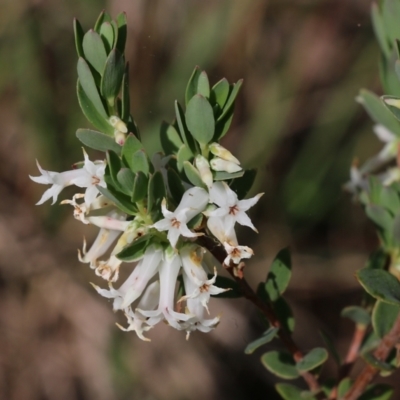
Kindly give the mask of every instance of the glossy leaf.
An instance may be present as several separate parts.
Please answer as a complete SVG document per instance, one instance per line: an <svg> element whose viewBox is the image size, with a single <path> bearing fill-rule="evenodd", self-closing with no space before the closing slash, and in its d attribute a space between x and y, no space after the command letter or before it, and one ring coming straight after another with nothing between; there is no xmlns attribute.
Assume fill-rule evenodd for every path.
<svg viewBox="0 0 400 400"><path fill-rule="evenodd" d="M257 349L265 344L266 344L272 341L276 336L279 330L279 328L274 327L270 327L267 331L263 333L263 335L259 338L248 344L245 349L245 354L251 354Z"/></svg>
<svg viewBox="0 0 400 400"><path fill-rule="evenodd" d="M399 314L400 308L399 306L386 303L381 301L377 301L374 307L372 315L372 323L374 330L378 337L382 338L390 331L394 324Z"/></svg>
<svg viewBox="0 0 400 400"><path fill-rule="evenodd" d="M384 270L370 269L365 268L360 270L355 274L360 283L369 294L374 297L387 303L396 305L400 305L400 284L398 280L392 275Z"/></svg>
<svg viewBox="0 0 400 400"><path fill-rule="evenodd" d="M187 106L185 117L187 127L192 135L198 142L202 144L206 144L210 142L214 136L215 126L215 122L212 108L210 104L206 98L199 94L195 94L189 102Z"/></svg>
<svg viewBox="0 0 400 400"><path fill-rule="evenodd" d="M75 18L74 17L73 24L74 33L76 52L77 50L78 57L82 57L84 56L82 44L84 35L84 32L82 27L79 21Z"/></svg>
<svg viewBox="0 0 400 400"><path fill-rule="evenodd" d="M137 239L131 244L124 248L121 252L116 255L120 260L130 262L136 261L142 257L146 249L149 244L149 240L151 239L151 234L141 236L141 237Z"/></svg>
<svg viewBox="0 0 400 400"><path fill-rule="evenodd" d="M341 316L350 319L357 324L363 325L365 326L369 325L371 319L369 313L363 308L359 306L348 306L343 309L341 313Z"/></svg>
<svg viewBox="0 0 400 400"><path fill-rule="evenodd" d="M123 189L123 192L132 196L134 184L135 182L135 176L131 170L127 168L121 168L117 174L117 179L120 185Z"/></svg>
<svg viewBox="0 0 400 400"><path fill-rule="evenodd" d="M183 164L184 170L187 177L190 182L191 183L195 186L206 188L206 186L202 180L200 174L196 168L188 161L184 161Z"/></svg>
<svg viewBox="0 0 400 400"><path fill-rule="evenodd" d="M265 368L272 373L281 378L288 379L295 379L299 377L299 373L296 367L292 355L284 351L272 351L267 353L266 353L261 357L261 361Z"/></svg>
<svg viewBox="0 0 400 400"><path fill-rule="evenodd" d="M100 114L92 102L88 97L78 80L77 87L77 95L79 104L83 113L92 125L102 132L113 136L114 129L112 127L108 122L104 115Z"/></svg>
<svg viewBox="0 0 400 400"><path fill-rule="evenodd" d="M134 155L137 151L142 150L143 146L141 142L132 134L129 134L126 139L124 144L122 148L122 158L125 164L133 171L135 171L136 167L134 164Z"/></svg>
<svg viewBox="0 0 400 400"><path fill-rule="evenodd" d="M103 41L104 46L106 50L106 53L109 54L109 53L113 47L114 41L114 31L112 25L108 22L103 22L103 24L101 25L99 34Z"/></svg>
<svg viewBox="0 0 400 400"><path fill-rule="evenodd" d="M121 153L121 146L117 144L113 138L103 133L97 131L86 129L78 129L76 133L77 138L85 145L93 149L105 152L111 150L118 154Z"/></svg>
<svg viewBox="0 0 400 400"><path fill-rule="evenodd" d="M222 110L224 107L228 98L230 90L230 86L229 83L226 78L223 78L213 86L213 87L210 94L210 100L211 104L218 104L219 108Z"/></svg>
<svg viewBox="0 0 400 400"><path fill-rule="evenodd" d="M98 186L97 187L101 194L102 194L116 204L116 206L129 215L134 215L136 214L136 210L134 206L131 202L129 197L121 193L116 192L115 190L110 187L106 188L108 189Z"/></svg>
<svg viewBox="0 0 400 400"><path fill-rule="evenodd" d="M116 47L119 51L119 52L123 54L125 50L126 41L127 35L127 20L126 13L124 12L118 15L116 19L117 20L118 34L116 43Z"/></svg>
<svg viewBox="0 0 400 400"><path fill-rule="evenodd" d="M114 106L115 100L121 89L122 80L124 75L125 69L125 64L123 55L117 50L113 49L110 53L106 61L104 70L103 75L101 81L101 91L102 95L106 98L110 106Z"/></svg>
<svg viewBox="0 0 400 400"><path fill-rule="evenodd" d="M308 353L303 357L303 359L298 362L297 361L296 368L301 372L303 372L312 370L321 365L327 360L328 356L328 352L323 348L314 348Z"/></svg>
<svg viewBox="0 0 400 400"><path fill-rule="evenodd" d="M131 198L132 202L136 202L140 201L146 197L148 189L148 178L143 172L139 171L134 176L134 183Z"/></svg>
<svg viewBox="0 0 400 400"><path fill-rule="evenodd" d="M162 147L166 155L176 154L182 145L183 143L179 134L173 125L171 125L163 121L160 130L160 139Z"/></svg>
<svg viewBox="0 0 400 400"><path fill-rule="evenodd" d="M98 33L93 30L89 30L84 36L82 44L84 54L87 62L101 75L104 69L104 67L107 57L106 50L103 41Z"/></svg>
<svg viewBox="0 0 400 400"><path fill-rule="evenodd" d="M83 58L79 58L77 68L79 79L80 84L83 90L88 98L96 109L99 115L107 121L108 117L98 91L96 85L95 81L88 65Z"/></svg>
<svg viewBox="0 0 400 400"><path fill-rule="evenodd" d="M179 130L179 132L184 143L192 153L196 152L196 145L193 138L188 129L186 123L185 119L185 115L182 108L179 103L175 100L175 112L176 120Z"/></svg>
<svg viewBox="0 0 400 400"><path fill-rule="evenodd" d="M275 301L283 294L287 287L290 281L291 275L291 262L290 251L286 248L278 253L273 262L268 273L265 285L266 291L271 301Z"/></svg>
<svg viewBox="0 0 400 400"><path fill-rule="evenodd" d="M372 119L377 123L384 125L388 129L397 135L400 135L400 126L399 122L395 119L384 103L377 95L370 91L363 89L357 97L357 101L362 104Z"/></svg>
<svg viewBox="0 0 400 400"><path fill-rule="evenodd" d="M281 397L282 397L283 400L315 400L315 397L311 394L310 393L306 394L304 390L297 387L293 385L285 383L279 383L274 386Z"/></svg>

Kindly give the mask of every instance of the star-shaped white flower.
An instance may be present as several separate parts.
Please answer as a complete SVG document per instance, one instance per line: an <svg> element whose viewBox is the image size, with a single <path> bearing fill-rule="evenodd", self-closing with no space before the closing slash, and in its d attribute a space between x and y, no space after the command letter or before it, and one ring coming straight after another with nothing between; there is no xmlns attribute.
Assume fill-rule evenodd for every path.
<svg viewBox="0 0 400 400"><path fill-rule="evenodd" d="M250 199L243 200L239 200L235 192L229 188L229 186L224 182L219 182L214 183L210 191L210 202L215 204L220 207L208 213L208 217L216 217L222 219L226 230L232 229L236 221L237 222L242 225L248 226L257 232L257 230L246 213L247 210L256 204L263 193L261 193Z"/></svg>
<svg viewBox="0 0 400 400"><path fill-rule="evenodd" d="M106 187L104 176L106 164L102 161L93 162L89 160L87 153L83 149L84 157L84 162L83 167L59 173L42 169L39 163L37 162L38 169L41 173L41 176L35 177L29 176L33 181L40 184L51 184L52 186L46 190L37 204L38 205L42 204L46 201L51 198L53 199L52 204L56 202L58 196L63 189L68 186L73 185L86 189L84 197L86 206L89 207L95 199L99 192L96 186Z"/></svg>
<svg viewBox="0 0 400 400"><path fill-rule="evenodd" d="M187 227L187 223L195 216L204 210L208 202L208 193L203 189L198 187L194 187L189 189L185 192L179 205L173 213L166 208L166 200L162 200L162 213L165 218L157 222L151 226L160 231L168 231L167 237L172 247L175 248L180 235L187 237L196 237L202 235L201 233L197 233L192 231Z"/></svg>

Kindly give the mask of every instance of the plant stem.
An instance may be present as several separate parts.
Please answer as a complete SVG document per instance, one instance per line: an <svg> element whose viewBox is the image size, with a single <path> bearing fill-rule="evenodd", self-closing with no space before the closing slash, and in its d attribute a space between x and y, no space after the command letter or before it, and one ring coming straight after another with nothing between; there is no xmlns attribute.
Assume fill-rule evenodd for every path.
<svg viewBox="0 0 400 400"><path fill-rule="evenodd" d="M368 364L362 371L356 379L354 383L343 399L344 400L354 400L358 399L360 395L364 392L367 386L374 378L378 373L379 369L373 366ZM390 352L400 340L400 315L399 315L393 327L387 335L383 338L381 342L377 348L374 352L373 355L377 360L382 361L386 360Z"/></svg>

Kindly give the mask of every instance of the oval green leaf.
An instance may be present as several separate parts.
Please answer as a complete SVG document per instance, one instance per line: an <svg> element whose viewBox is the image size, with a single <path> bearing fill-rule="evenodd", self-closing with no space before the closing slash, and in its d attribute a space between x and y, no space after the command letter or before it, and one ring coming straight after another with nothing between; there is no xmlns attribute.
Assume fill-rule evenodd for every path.
<svg viewBox="0 0 400 400"><path fill-rule="evenodd" d="M296 370L296 365L291 354L284 351L272 351L267 353L266 353L261 357L261 361L265 368L275 375L281 378L288 379L297 379L300 375L297 369Z"/></svg>
<svg viewBox="0 0 400 400"><path fill-rule="evenodd" d="M348 318L357 324L363 325L365 326L369 325L371 318L370 319L370 314L363 308L359 306L348 306L343 309L341 313L342 318L343 317Z"/></svg>
<svg viewBox="0 0 400 400"><path fill-rule="evenodd" d="M297 369L301 372L309 371L321 365L326 361L328 357L328 353L326 349L322 348L314 348L299 361L296 365Z"/></svg>
<svg viewBox="0 0 400 400"><path fill-rule="evenodd" d="M103 73L104 67L107 57L107 55L103 41L98 33L91 29L84 36L82 44L84 54L86 59L90 64L100 75Z"/></svg>
<svg viewBox="0 0 400 400"><path fill-rule="evenodd" d="M106 61L101 81L101 91L102 95L106 98L110 106L114 106L115 100L119 93L121 89L122 81L124 75L125 69L125 64L123 55L116 49L113 49L110 53Z"/></svg>
<svg viewBox="0 0 400 400"><path fill-rule="evenodd" d="M248 344L245 349L245 354L251 354L257 349L263 345L268 343L272 341L275 337L277 334L279 330L279 328L274 327L270 327L261 337Z"/></svg>
<svg viewBox="0 0 400 400"><path fill-rule="evenodd" d="M121 146L117 144L113 138L103 133L97 131L86 129L78 129L76 133L77 138L85 145L93 149L105 152L111 150L118 154L122 153L121 152Z"/></svg>
<svg viewBox="0 0 400 400"><path fill-rule="evenodd" d="M287 287L290 281L291 275L291 262L290 251L286 248L280 251L275 258L271 266L266 280L265 287L271 301L275 301L283 294Z"/></svg>
<svg viewBox="0 0 400 400"><path fill-rule="evenodd" d="M383 338L392 328L399 314L400 309L399 306L387 303L381 301L377 301L374 307L372 315L372 323L374 330L378 337Z"/></svg>

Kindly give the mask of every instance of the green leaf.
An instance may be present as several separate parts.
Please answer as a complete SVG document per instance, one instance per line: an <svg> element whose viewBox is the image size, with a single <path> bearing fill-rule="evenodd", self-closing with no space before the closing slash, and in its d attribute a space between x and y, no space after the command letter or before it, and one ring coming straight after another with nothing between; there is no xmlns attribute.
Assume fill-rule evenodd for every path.
<svg viewBox="0 0 400 400"><path fill-rule="evenodd" d="M84 32L82 27L78 20L74 17L73 24L74 34L76 50L79 58L84 56L82 44L84 35Z"/></svg>
<svg viewBox="0 0 400 400"><path fill-rule="evenodd" d="M125 47L127 35L127 20L126 13L124 12L118 15L116 19L117 21L118 30L118 34L116 44L116 48L123 54L125 50Z"/></svg>
<svg viewBox="0 0 400 400"><path fill-rule="evenodd" d="M372 119L377 123L384 125L388 129L394 133L399 136L400 134L400 125L387 108L384 103L377 95L370 91L363 89L360 93L356 100L361 104L362 104Z"/></svg>
<svg viewBox="0 0 400 400"><path fill-rule="evenodd" d="M176 205L178 205L180 202L185 191L181 178L175 170L171 168L168 168L167 172L168 186L170 190L171 195Z"/></svg>
<svg viewBox="0 0 400 400"><path fill-rule="evenodd" d="M131 164L129 164L131 169L134 173L141 171L142 172L147 176L149 175L149 171L150 167L148 158L144 150L142 149L137 151L132 155L131 160Z"/></svg>
<svg viewBox="0 0 400 400"><path fill-rule="evenodd" d="M392 275L384 270L370 269L365 268L360 270L355 274L360 283L369 294L374 297L387 303L396 305L400 305L400 284L398 280Z"/></svg>
<svg viewBox="0 0 400 400"><path fill-rule="evenodd" d="M285 400L315 400L315 397L311 394L306 395L303 389L298 388L295 386L290 384L284 383L279 383L275 385L275 387L280 396Z"/></svg>
<svg viewBox="0 0 400 400"><path fill-rule="evenodd" d="M167 123L163 121L160 130L160 139L162 147L166 155L176 154L182 145L183 143L177 131L174 126Z"/></svg>
<svg viewBox="0 0 400 400"><path fill-rule="evenodd" d="M137 202L143 200L147 194L148 188L148 178L143 172L139 171L134 176L134 183L132 192L132 196L131 198L132 202Z"/></svg>
<svg viewBox="0 0 400 400"><path fill-rule="evenodd" d="M132 196L135 180L135 176L131 170L127 168L121 168L117 174L117 179L122 188L124 193L129 195Z"/></svg>
<svg viewBox="0 0 400 400"><path fill-rule="evenodd" d="M292 355L284 351L272 351L267 353L266 353L261 357L261 361L265 368L272 373L281 378L288 379L297 379L300 375L296 367Z"/></svg>
<svg viewBox="0 0 400 400"><path fill-rule="evenodd" d="M368 364L381 371L386 372L391 372L395 370L395 367L386 362L376 359L373 354L369 353L367 353L362 355L362 357Z"/></svg>
<svg viewBox="0 0 400 400"><path fill-rule="evenodd" d="M215 133L213 139L214 142L218 142L228 131L234 116L234 106L232 106L225 116L221 119L217 120L215 128Z"/></svg>
<svg viewBox="0 0 400 400"><path fill-rule="evenodd" d="M385 251L381 248L373 252L368 259L366 266L366 268L377 269L384 269L386 264L388 260L388 256Z"/></svg>
<svg viewBox="0 0 400 400"><path fill-rule="evenodd" d="M281 297L273 303L273 308L283 326L287 331L292 332L293 332L295 325L295 319L294 319L292 311L289 305L285 300L283 297Z"/></svg>
<svg viewBox="0 0 400 400"><path fill-rule="evenodd" d="M214 298L238 298L243 297L243 296L236 282L233 280L229 278L218 275L214 284L216 286L223 289L232 289L225 292L223 292L217 295L213 295ZM211 279L215 276L213 275L209 274L207 279ZM201 216L201 214L198 215Z"/></svg>
<svg viewBox="0 0 400 400"><path fill-rule="evenodd" d="M312 370L321 365L327 360L328 356L328 352L323 348L314 348L307 354L303 357L303 359L298 362L297 361L296 368L301 372L303 372Z"/></svg>
<svg viewBox="0 0 400 400"><path fill-rule="evenodd" d="M213 87L210 94L210 100L211 104L218 104L218 105L222 111L226 102L228 98L230 90L230 86L228 81L224 78L223 78L213 86Z"/></svg>
<svg viewBox="0 0 400 400"><path fill-rule="evenodd" d="M100 116L107 120L108 116L106 112L98 91L96 85L95 81L88 65L83 58L79 58L77 68L79 79L80 84L83 90L88 98L96 109Z"/></svg>
<svg viewBox="0 0 400 400"><path fill-rule="evenodd" d="M371 319L369 313L363 308L359 306L348 306L343 309L341 313L342 318L343 317L348 318L357 324L363 325L365 326L369 325Z"/></svg>
<svg viewBox="0 0 400 400"><path fill-rule="evenodd" d="M136 166L134 164L134 154L138 151L143 149L143 145L142 144L133 134L129 134L126 139L124 144L122 148L122 158L125 164L133 171L135 171Z"/></svg>
<svg viewBox="0 0 400 400"><path fill-rule="evenodd" d="M103 10L100 14L95 24L94 29L95 31L99 33L101 28L101 25L105 22L111 22L111 18L109 14Z"/></svg>
<svg viewBox="0 0 400 400"><path fill-rule="evenodd" d="M188 161L184 161L183 164L184 170L187 177L190 182L191 183L195 186L201 187L206 189L206 186L202 180L200 174L196 168Z"/></svg>
<svg viewBox="0 0 400 400"><path fill-rule="evenodd" d="M97 187L101 194L102 194L113 202L122 211L128 214L129 215L134 215L136 214L136 210L133 204L131 203L130 198L125 195L114 190L113 188L109 187L107 189L100 186L97 186Z"/></svg>
<svg viewBox="0 0 400 400"><path fill-rule="evenodd" d="M384 230L389 231L391 232L393 225L393 218L387 210L382 207L378 205L372 204L366 206L365 210L367 215L376 225Z"/></svg>
<svg viewBox="0 0 400 400"><path fill-rule="evenodd" d="M383 96L381 97L387 107L392 113L397 120L400 120L400 100L398 97L392 96ZM396 66L399 65L396 62Z"/></svg>
<svg viewBox="0 0 400 400"><path fill-rule="evenodd" d="M395 189L389 186L382 186L380 193L379 204L386 208L389 211L394 215L396 215L400 209L400 198L398 194Z"/></svg>
<svg viewBox="0 0 400 400"><path fill-rule="evenodd" d="M123 55L117 50L113 49L110 53L106 61L105 67L101 81L101 91L102 95L106 98L110 106L114 106L115 100L120 91L123 77L125 70L125 64Z"/></svg>
<svg viewBox="0 0 400 400"><path fill-rule="evenodd" d="M398 305L394 305L386 303L381 301L377 301L374 307L372 314L372 323L374 330L378 337L383 338L392 328L399 314L400 309Z"/></svg>
<svg viewBox="0 0 400 400"><path fill-rule="evenodd" d="M392 236L396 243L399 244L400 244L400 213L396 215L393 221L393 223Z"/></svg>
<svg viewBox="0 0 400 400"><path fill-rule="evenodd" d="M364 339L359 353L363 355L373 350L380 344L381 340L376 334L374 331L368 332Z"/></svg>
<svg viewBox="0 0 400 400"><path fill-rule="evenodd" d="M82 87L78 79L77 86L77 93L78 101L82 111L85 116L92 124L94 126L101 131L113 136L114 130L108 122L108 121L103 115L99 113L94 105L88 97Z"/></svg>
<svg viewBox="0 0 400 400"><path fill-rule="evenodd" d="M270 327L261 337L250 343L246 346L245 350L245 354L251 354L257 349L265 344L266 344L272 341L276 336L279 330L279 328L274 327Z"/></svg>
<svg viewBox="0 0 400 400"><path fill-rule="evenodd" d="M212 108L210 104L206 98L199 94L195 94L189 102L187 106L185 117L187 126L189 130L192 135L198 142L202 144L206 144L210 142L214 136L215 126L215 122Z"/></svg>
<svg viewBox="0 0 400 400"><path fill-rule="evenodd" d="M201 73L201 69L197 66L196 66L190 78L189 79L186 89L185 96L185 104L187 105L193 96L198 93L198 83L199 77Z"/></svg>
<svg viewBox="0 0 400 400"><path fill-rule="evenodd" d="M188 130L185 120L185 115L180 105L176 100L175 102L175 110L176 120L179 130L181 136L183 141L188 148L193 153L197 152L196 151L196 145L192 136Z"/></svg>
<svg viewBox="0 0 400 400"><path fill-rule="evenodd" d="M177 154L177 163L179 171L182 171L184 166L184 162L187 161L189 161L193 159L193 154L187 146L188 145L183 144L180 148Z"/></svg>
<svg viewBox="0 0 400 400"><path fill-rule="evenodd" d="M341 359L339 354L333 341L329 335L324 331L320 329L320 334L323 340L326 347L338 366L341 366Z"/></svg>
<svg viewBox="0 0 400 400"><path fill-rule="evenodd" d="M85 58L96 71L101 75L103 72L105 63L107 58L107 54L104 45L103 41L98 33L91 29L84 36L82 44L84 54Z"/></svg>
<svg viewBox="0 0 400 400"><path fill-rule="evenodd" d="M116 255L118 259L123 261L130 262L136 261L142 257L146 249L149 244L149 240L151 239L152 235L148 234L143 236L142 236L137 239L131 244L124 248L121 252Z"/></svg>
<svg viewBox="0 0 400 400"><path fill-rule="evenodd" d="M380 12L379 7L376 3L372 4L371 14L374 31L382 51L387 58L390 57L391 52L386 33L385 24Z"/></svg>
<svg viewBox="0 0 400 400"><path fill-rule="evenodd" d="M204 217L202 213L195 215L190 221L188 221L187 225L189 229L196 230L200 229L200 228L202 225Z"/></svg>
<svg viewBox="0 0 400 400"><path fill-rule="evenodd" d="M155 208L161 203L162 199L166 196L164 180L160 171L156 171L151 177L149 181L148 194L148 208L149 212Z"/></svg>
<svg viewBox="0 0 400 400"><path fill-rule="evenodd" d="M242 85L243 81L242 79L235 84L234 84L227 101L220 116L218 117L217 121L219 121L223 119L231 110Z"/></svg>
<svg viewBox="0 0 400 400"><path fill-rule="evenodd" d="M341 380L338 386L338 394L337 398L340 399L349 391L353 383L351 379L347 377Z"/></svg>
<svg viewBox="0 0 400 400"><path fill-rule="evenodd" d="M273 262L270 268L265 285L265 288L271 301L275 301L283 294L287 287L290 281L291 275L291 261L290 252L287 247L278 253Z"/></svg>
<svg viewBox="0 0 400 400"><path fill-rule="evenodd" d="M77 138L85 145L93 149L105 152L111 150L118 154L122 153L121 152L121 146L117 144L113 138L103 133L97 131L86 129L78 129L76 133Z"/></svg>
<svg viewBox="0 0 400 400"><path fill-rule="evenodd" d="M202 71L199 76L197 86L197 93L205 97L205 98L209 98L210 94L210 87L208 77L206 72L204 71Z"/></svg>
<svg viewBox="0 0 400 400"><path fill-rule="evenodd" d="M106 54L110 54L109 53L113 47L114 41L114 31L112 26L109 22L105 22L101 25L99 34L103 41L104 46L106 51Z"/></svg>
<svg viewBox="0 0 400 400"><path fill-rule="evenodd" d="M214 181L219 181L223 180L223 181L240 178L244 175L244 170L233 173L230 173L222 171L219 171L215 172L213 177Z"/></svg>
<svg viewBox="0 0 400 400"><path fill-rule="evenodd" d="M384 384L379 383L381 384L374 384L367 388L365 392L359 397L359 400L389 400L391 399L394 392L394 390L391 386Z"/></svg>
<svg viewBox="0 0 400 400"><path fill-rule="evenodd" d="M122 83L121 104L121 119L126 122L129 118L130 114L130 106L129 85L129 64L127 63L125 67L125 71L123 77ZM133 130L133 134L137 132L137 130Z"/></svg>
<svg viewBox="0 0 400 400"><path fill-rule="evenodd" d="M118 155L112 151L107 151L106 155L107 159L107 166L109 170L110 174L111 177L115 187L119 189L121 189L120 185L117 178L117 175L121 168L121 161Z"/></svg>
<svg viewBox="0 0 400 400"><path fill-rule="evenodd" d="M241 199L245 198L254 183L257 171L256 169L250 169L248 170L244 170L244 174L240 177L237 178L233 180L230 186L230 187L237 195L239 199Z"/></svg>

